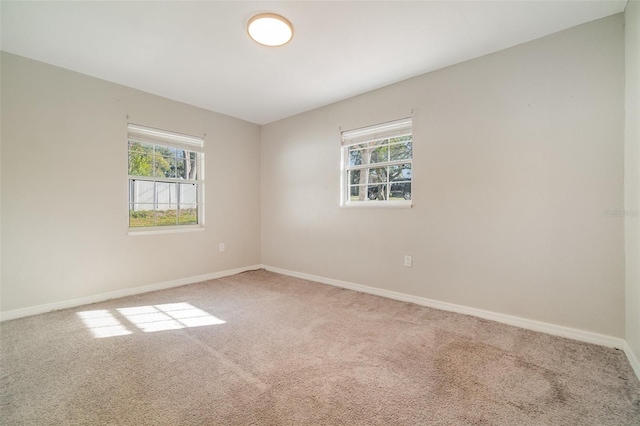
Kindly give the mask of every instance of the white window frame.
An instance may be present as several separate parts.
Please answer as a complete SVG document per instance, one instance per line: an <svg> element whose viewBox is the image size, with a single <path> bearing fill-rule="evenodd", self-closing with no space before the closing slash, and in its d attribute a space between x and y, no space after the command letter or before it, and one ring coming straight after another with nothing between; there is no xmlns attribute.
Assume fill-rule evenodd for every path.
<svg viewBox="0 0 640 426"><path fill-rule="evenodd" d="M127 147L131 141L158 146L181 149L196 153L196 180L189 180L174 178L127 175L127 222L129 235L136 235L200 231L204 229L204 188L205 182L204 169L204 138L200 137L182 134L129 123L127 127ZM132 182L137 180L151 182L156 183L192 183L196 185L197 224L171 225L160 225L136 227L130 227L131 192ZM154 188L154 211L157 203L156 192ZM126 152L129 154L129 147Z"/></svg>
<svg viewBox="0 0 640 426"><path fill-rule="evenodd" d="M363 200L351 200L350 192L349 171L354 170L365 170L384 167L411 164L413 170L413 151L411 158L360 165L349 165L349 148L356 145L410 135L413 141L412 118L404 118L402 119L341 132L341 196L340 207L375 208L410 208L412 204L412 198L408 200L390 200L388 194L385 200L371 200L366 195ZM384 184L389 192L391 182ZM413 193L413 179L411 179L411 185Z"/></svg>

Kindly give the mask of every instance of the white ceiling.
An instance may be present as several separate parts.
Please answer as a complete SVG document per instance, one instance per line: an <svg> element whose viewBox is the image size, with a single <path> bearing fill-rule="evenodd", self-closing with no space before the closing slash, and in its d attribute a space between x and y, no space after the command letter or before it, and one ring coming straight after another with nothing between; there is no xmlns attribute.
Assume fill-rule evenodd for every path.
<svg viewBox="0 0 640 426"><path fill-rule="evenodd" d="M157 2L1 2L1 48L5 51L260 124L268 123L431 71L493 52L580 24L623 11L627 0L537 1L353 1L333 1L247 2L243 1ZM270 48L255 44L246 34L246 22L258 12L273 12L286 16L294 26L294 39L284 47Z"/></svg>

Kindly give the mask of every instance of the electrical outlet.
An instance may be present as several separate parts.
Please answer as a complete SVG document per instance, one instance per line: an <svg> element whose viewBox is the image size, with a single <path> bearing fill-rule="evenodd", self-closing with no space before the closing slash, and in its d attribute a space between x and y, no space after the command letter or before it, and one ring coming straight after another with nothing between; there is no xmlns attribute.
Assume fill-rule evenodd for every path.
<svg viewBox="0 0 640 426"><path fill-rule="evenodd" d="M412 267L412 256L410 255L405 255L404 258L404 266L407 267Z"/></svg>
<svg viewBox="0 0 640 426"><path fill-rule="evenodd" d="M225 243L220 243L219 246L219 251L221 252L225 252Z"/></svg>

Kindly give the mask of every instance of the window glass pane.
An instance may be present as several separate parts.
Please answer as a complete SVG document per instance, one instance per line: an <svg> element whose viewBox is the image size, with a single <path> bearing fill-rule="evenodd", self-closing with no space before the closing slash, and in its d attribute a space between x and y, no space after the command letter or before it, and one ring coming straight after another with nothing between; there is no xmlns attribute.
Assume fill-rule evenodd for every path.
<svg viewBox="0 0 640 426"><path fill-rule="evenodd" d="M387 177L387 167L384 167L380 168L374 168L368 169L369 171L369 183L374 183L387 182L388 178Z"/></svg>
<svg viewBox="0 0 640 426"><path fill-rule="evenodd" d="M401 142L394 144L390 145L390 161L412 159L412 140L411 136L406 136L404 137L391 139L391 142L396 141Z"/></svg>
<svg viewBox="0 0 640 426"><path fill-rule="evenodd" d="M349 189L349 200L352 201L362 201L366 199L366 193L365 186L360 185L358 186L350 186Z"/></svg>
<svg viewBox="0 0 640 426"><path fill-rule="evenodd" d="M349 147L348 152L348 164L352 166L355 165L359 165L363 164L363 153L366 151L363 151L364 145L359 143L358 145L354 145Z"/></svg>
<svg viewBox="0 0 640 426"><path fill-rule="evenodd" d="M132 176L138 176L149 177L153 176L153 155L141 152L129 152L129 161L128 174Z"/></svg>
<svg viewBox="0 0 640 426"><path fill-rule="evenodd" d="M389 181L410 181L412 176L411 164L402 164L404 165L392 166L389 167Z"/></svg>
<svg viewBox="0 0 640 426"><path fill-rule="evenodd" d="M385 200L387 197L387 185L381 184L383 185L368 185L367 190L367 198L370 200Z"/></svg>
<svg viewBox="0 0 640 426"><path fill-rule="evenodd" d="M156 153L154 160L154 177L158 177L160 178L167 177L167 174L170 174L169 169L170 171L170 166L169 162L166 157L161 156Z"/></svg>
<svg viewBox="0 0 640 426"><path fill-rule="evenodd" d="M156 203L161 204L165 204L170 206L170 208L177 209L177 202L178 202L176 190L176 185L178 185L174 183L160 182L156 182Z"/></svg>
<svg viewBox="0 0 640 426"><path fill-rule="evenodd" d="M134 152L152 154L153 152L153 145L135 141L128 140L128 148L129 152Z"/></svg>
<svg viewBox="0 0 640 426"><path fill-rule="evenodd" d="M349 171L348 172L348 182L350 185L357 184L361 184L366 182L360 180L364 180L366 173L362 173L362 171L360 170L351 170Z"/></svg>
<svg viewBox="0 0 640 426"><path fill-rule="evenodd" d="M197 203L197 185L188 183L179 183L179 198L181 203L192 204Z"/></svg>
<svg viewBox="0 0 640 426"><path fill-rule="evenodd" d="M129 217L129 227L146 227L155 225L154 216L154 211L153 204L130 204Z"/></svg>
<svg viewBox="0 0 640 426"><path fill-rule="evenodd" d="M197 154L192 152L182 151L182 154L178 156L177 163L177 178L181 179L190 180L197 180L196 171L196 160Z"/></svg>
<svg viewBox="0 0 640 426"><path fill-rule="evenodd" d="M411 200L411 182L406 182L404 183L395 183L391 184L390 193L390 200Z"/></svg>
<svg viewBox="0 0 640 426"><path fill-rule="evenodd" d="M169 226L177 224L177 206L169 204L158 204L156 210L156 226Z"/></svg>
<svg viewBox="0 0 640 426"><path fill-rule="evenodd" d="M130 203L154 203L154 197L155 183L147 181L139 180L130 180Z"/></svg>
<svg viewBox="0 0 640 426"><path fill-rule="evenodd" d="M196 204L185 204L181 203L179 211L178 222L181 225L198 224L198 213Z"/></svg>
<svg viewBox="0 0 640 426"><path fill-rule="evenodd" d="M176 177L179 179L187 179L187 171L189 168L189 161L184 158L179 156L177 159L176 168L177 168L176 173Z"/></svg>
<svg viewBox="0 0 640 426"><path fill-rule="evenodd" d="M396 137L388 139L390 144L397 143L402 143L411 142L412 140L412 135L406 135L404 136Z"/></svg>
<svg viewBox="0 0 640 426"><path fill-rule="evenodd" d="M196 180L198 179L197 172L197 153L193 152L189 152L189 162L186 179L191 180Z"/></svg>
<svg viewBox="0 0 640 426"><path fill-rule="evenodd" d="M369 149L369 163L373 164L374 163L384 162L389 161L389 145L383 145Z"/></svg>
<svg viewBox="0 0 640 426"><path fill-rule="evenodd" d="M164 160L160 163L166 166L165 167L162 171L164 175L163 177L172 178L176 178L176 158L174 157L162 157L162 160Z"/></svg>
<svg viewBox="0 0 640 426"><path fill-rule="evenodd" d="M160 146L156 145L155 147L156 155L158 155L166 157L176 157L176 153L177 149L168 147Z"/></svg>

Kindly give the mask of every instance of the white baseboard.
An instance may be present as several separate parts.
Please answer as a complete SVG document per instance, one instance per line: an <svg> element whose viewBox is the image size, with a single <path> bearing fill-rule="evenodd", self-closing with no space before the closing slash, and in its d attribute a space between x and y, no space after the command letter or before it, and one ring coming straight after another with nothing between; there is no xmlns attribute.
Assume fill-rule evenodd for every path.
<svg viewBox="0 0 640 426"><path fill-rule="evenodd" d="M640 380L640 362L634 353L625 341L624 351L631 366L639 380Z"/></svg>
<svg viewBox="0 0 640 426"><path fill-rule="evenodd" d="M352 290L447 311L473 316L506 324L522 328L594 344L623 349L636 375L640 381L640 362L624 339L577 329L469 307L372 287L265 265L254 265L235 269L217 272L196 276L89 296L8 311L0 312L0 322L78 306L144 293L186 285L229 276L252 270L265 269L272 272Z"/></svg>
<svg viewBox="0 0 640 426"><path fill-rule="evenodd" d="M262 265L251 266L190 277L169 281L137 287L124 289L111 292L45 304L2 312L0 312L0 321L4 321L48 312L58 310L70 308L138 294L181 286L224 277L252 270L262 269Z"/></svg>
<svg viewBox="0 0 640 426"><path fill-rule="evenodd" d="M526 329L563 337L597 345L622 349L627 348L626 341L620 338L533 320L474 308L401 293L333 279L283 269L266 265L262 265L266 270L285 275L375 295L438 309L477 317L502 323ZM633 370L637 372L637 359ZM625 350L628 356L631 351Z"/></svg>

